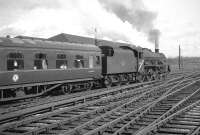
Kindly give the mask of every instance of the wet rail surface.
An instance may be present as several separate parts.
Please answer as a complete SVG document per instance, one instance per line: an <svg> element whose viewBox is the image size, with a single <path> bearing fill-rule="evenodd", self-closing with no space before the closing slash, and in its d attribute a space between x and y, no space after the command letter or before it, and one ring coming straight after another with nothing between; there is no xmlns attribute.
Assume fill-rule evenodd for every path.
<svg viewBox="0 0 200 135"><path fill-rule="evenodd" d="M0 126L1 134L53 134L57 134L61 133L66 134L85 134L83 133L93 134L93 132L100 132L105 131L101 129L102 126L106 127L105 124L110 127L108 123L112 123L113 119L115 121L120 117L125 118L131 114L135 116L136 114L141 115L143 111L149 107L152 102L159 98L159 97L165 93L165 95L170 93L177 89L186 85L188 85L188 80L186 81L180 81L176 83L175 82L170 84L166 83L162 85L160 85L145 92L139 96L133 92L127 92L123 93L110 97L106 97L93 101L71 107L63 108L48 113L42 114L38 114L37 116L17 122L10 123L6 125ZM96 130L90 130L95 128L94 124L97 125ZM99 128L102 131L98 131ZM106 122L106 117L108 118ZM135 94L135 99L134 97Z"/></svg>

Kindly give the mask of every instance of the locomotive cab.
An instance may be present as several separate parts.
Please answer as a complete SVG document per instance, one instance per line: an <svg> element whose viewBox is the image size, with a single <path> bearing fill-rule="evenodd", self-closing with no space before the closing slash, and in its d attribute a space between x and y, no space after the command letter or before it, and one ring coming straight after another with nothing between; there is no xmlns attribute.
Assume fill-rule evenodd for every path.
<svg viewBox="0 0 200 135"><path fill-rule="evenodd" d="M102 74L104 77L104 82L106 86L116 85L120 85L125 83L134 82L136 77L138 67L137 64L138 60L137 59L137 51L135 46L131 47L131 46L127 44L110 42L109 44L102 42L102 45L98 47L102 50Z"/></svg>

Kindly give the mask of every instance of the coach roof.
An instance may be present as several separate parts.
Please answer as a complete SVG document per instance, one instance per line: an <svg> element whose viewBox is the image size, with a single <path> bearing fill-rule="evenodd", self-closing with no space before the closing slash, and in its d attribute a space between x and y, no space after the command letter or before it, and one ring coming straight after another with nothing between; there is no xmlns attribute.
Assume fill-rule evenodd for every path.
<svg viewBox="0 0 200 135"><path fill-rule="evenodd" d="M100 51L100 50L97 46L89 44L80 44L76 43L60 42L45 40L41 40L33 39L35 40L30 39L26 39L12 38L5 38L1 37L0 40L0 46L9 47L17 47L32 48L36 48L49 49L53 49L72 50L76 50L93 51Z"/></svg>

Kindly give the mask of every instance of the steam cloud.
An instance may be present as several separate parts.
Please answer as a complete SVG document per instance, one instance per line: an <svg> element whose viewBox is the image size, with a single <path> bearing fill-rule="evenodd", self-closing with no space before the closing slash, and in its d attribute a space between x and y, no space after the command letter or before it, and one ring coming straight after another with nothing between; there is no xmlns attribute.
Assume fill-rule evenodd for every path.
<svg viewBox="0 0 200 135"><path fill-rule="evenodd" d="M159 40L160 32L158 29L157 29L151 29L148 34L148 40L151 42L155 42L156 39L158 43Z"/></svg>
<svg viewBox="0 0 200 135"><path fill-rule="evenodd" d="M125 22L126 21L128 22L135 28L139 31L143 32L148 36L148 40L153 43L156 41L154 40L159 40L160 32L159 30L154 28L154 26L153 21L156 19L157 15L156 13L146 10L144 5L142 1L140 0L123 0L123 2L120 0L99 0L99 1L103 6L105 8L109 11L113 13L117 16L123 21Z"/></svg>

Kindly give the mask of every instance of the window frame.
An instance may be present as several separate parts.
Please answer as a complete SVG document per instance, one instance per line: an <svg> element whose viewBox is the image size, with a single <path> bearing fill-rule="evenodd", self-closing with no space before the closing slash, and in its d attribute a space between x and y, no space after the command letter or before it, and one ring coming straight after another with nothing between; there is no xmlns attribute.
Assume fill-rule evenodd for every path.
<svg viewBox="0 0 200 135"><path fill-rule="evenodd" d="M56 56L56 69L67 69L68 67L68 62L67 55L64 53L57 53ZM61 65L57 63L61 62ZM58 57L59 56L61 57ZM63 56L64 56L64 57L63 58ZM63 66L62 67L62 65L63 65Z"/></svg>
<svg viewBox="0 0 200 135"><path fill-rule="evenodd" d="M38 52L40 53L34 53L34 55L33 66L34 70L43 70L48 69L48 63L47 54L45 53ZM37 56L37 55L41 55L42 56ZM37 66L38 63L39 66ZM46 63L43 63L44 62ZM43 65L44 64L46 65Z"/></svg>
<svg viewBox="0 0 200 135"><path fill-rule="evenodd" d="M7 64L6 62L7 67L7 69L6 67L7 71L22 70L24 70L24 54L20 52L12 51L14 52L9 52L7 55L7 61L6 59ZM14 68L15 66L14 67L15 63L13 62L17 62L16 68ZM9 63L13 63L12 66L12 67L7 65L9 65ZM17 56L10 56L11 54L15 54ZM18 58L17 55L16 54L18 54Z"/></svg>
<svg viewBox="0 0 200 135"><path fill-rule="evenodd" d="M86 68L86 63L85 58L83 54L79 55L81 54L76 54L74 57L73 63L73 67L77 69ZM76 58L79 57L81 58ZM80 66L75 66L78 65ZM82 65L82 66L81 67L81 65Z"/></svg>

